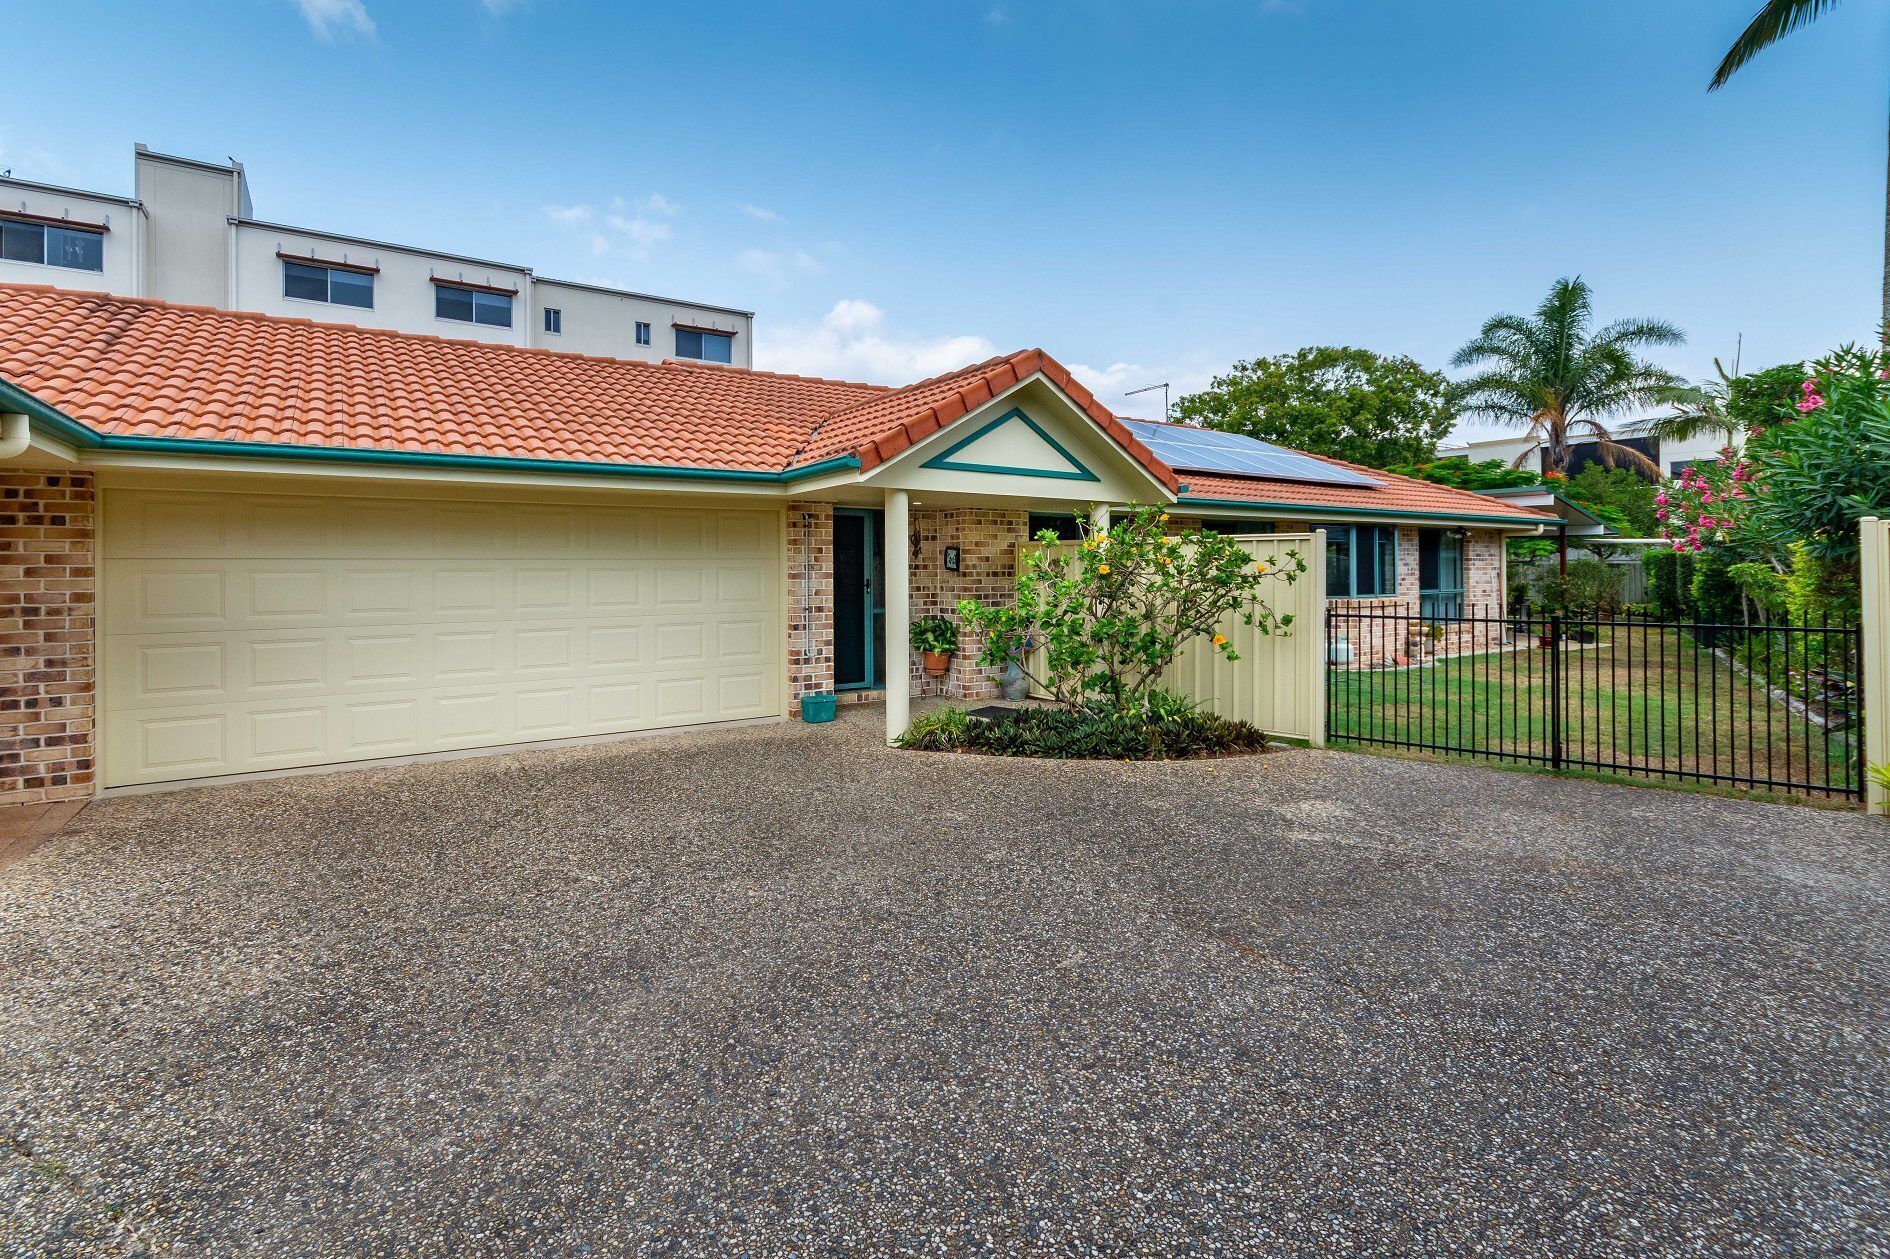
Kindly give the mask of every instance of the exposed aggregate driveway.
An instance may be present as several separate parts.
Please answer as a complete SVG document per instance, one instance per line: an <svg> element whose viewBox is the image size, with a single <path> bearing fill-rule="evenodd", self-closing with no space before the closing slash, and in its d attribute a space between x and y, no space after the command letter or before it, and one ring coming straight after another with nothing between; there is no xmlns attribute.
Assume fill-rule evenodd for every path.
<svg viewBox="0 0 1890 1259"><path fill-rule="evenodd" d="M0 878L0 1254L1224 1253L1883 1253L1889 1245L1890 825L1857 816L1323 751L1183 765L1055 764L884 751L875 711L827 727L775 726L105 801Z"/></svg>

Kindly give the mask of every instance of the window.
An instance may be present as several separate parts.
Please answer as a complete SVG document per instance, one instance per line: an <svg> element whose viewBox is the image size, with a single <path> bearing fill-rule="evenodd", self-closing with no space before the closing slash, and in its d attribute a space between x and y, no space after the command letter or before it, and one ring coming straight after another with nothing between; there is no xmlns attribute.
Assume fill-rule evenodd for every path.
<svg viewBox="0 0 1890 1259"><path fill-rule="evenodd" d="M543 312L544 318L544 331L549 334L561 334L561 310L557 308L545 308Z"/></svg>
<svg viewBox="0 0 1890 1259"><path fill-rule="evenodd" d="M1202 519L1199 523L1199 528L1204 532L1214 533L1229 536L1247 536L1261 534L1270 534L1276 531L1276 523L1269 521L1254 521L1231 519Z"/></svg>
<svg viewBox="0 0 1890 1259"><path fill-rule="evenodd" d="M733 335L707 332L679 327L675 331L676 357L726 364L732 363Z"/></svg>
<svg viewBox="0 0 1890 1259"><path fill-rule="evenodd" d="M651 323L639 321L635 325L635 343L640 346L648 346L652 344L653 337Z"/></svg>
<svg viewBox="0 0 1890 1259"><path fill-rule="evenodd" d="M373 309L374 278L372 274L284 260L284 297L335 304L341 304L368 309Z"/></svg>
<svg viewBox="0 0 1890 1259"><path fill-rule="evenodd" d="M90 271L103 271L103 232L77 229L10 219L0 219L0 259Z"/></svg>
<svg viewBox="0 0 1890 1259"><path fill-rule="evenodd" d="M1463 614L1464 576L1463 531L1426 528L1419 531L1419 563L1420 615L1429 618L1456 618Z"/></svg>
<svg viewBox="0 0 1890 1259"><path fill-rule="evenodd" d="M508 328L512 327L512 295L503 293L494 293L436 284L436 316L445 319Z"/></svg>
<svg viewBox="0 0 1890 1259"><path fill-rule="evenodd" d="M1389 596L1396 593L1396 530L1388 526L1315 525L1327 532L1327 596L1332 598Z"/></svg>
<svg viewBox="0 0 1890 1259"><path fill-rule="evenodd" d="M1687 468L1692 466L1697 461L1689 459L1669 461L1669 476L1678 478Z"/></svg>
<svg viewBox="0 0 1890 1259"><path fill-rule="evenodd" d="M1080 540L1082 535L1077 516L1062 514L1030 513L1028 521L1028 537L1034 541L1043 530L1053 530L1059 540L1067 542Z"/></svg>

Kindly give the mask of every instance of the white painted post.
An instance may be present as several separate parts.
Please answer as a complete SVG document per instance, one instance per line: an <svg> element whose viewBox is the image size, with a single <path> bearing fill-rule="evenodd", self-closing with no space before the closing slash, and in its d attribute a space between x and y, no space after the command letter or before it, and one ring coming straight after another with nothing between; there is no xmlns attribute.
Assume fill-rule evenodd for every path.
<svg viewBox="0 0 1890 1259"><path fill-rule="evenodd" d="M887 741L890 746L908 729L910 718L911 673L910 640L910 556L908 492L889 488L885 493L884 518L886 671L886 703Z"/></svg>
<svg viewBox="0 0 1890 1259"><path fill-rule="evenodd" d="M1105 534L1110 527L1111 519L1111 508L1106 504L1100 504L1092 507L1091 518L1091 527L1094 532Z"/></svg>
<svg viewBox="0 0 1890 1259"><path fill-rule="evenodd" d="M1890 763L1890 521L1867 516L1860 521L1862 633L1863 639L1862 684L1865 723L1865 767ZM1869 812L1879 814L1887 812L1886 789L1866 777L1866 799Z"/></svg>

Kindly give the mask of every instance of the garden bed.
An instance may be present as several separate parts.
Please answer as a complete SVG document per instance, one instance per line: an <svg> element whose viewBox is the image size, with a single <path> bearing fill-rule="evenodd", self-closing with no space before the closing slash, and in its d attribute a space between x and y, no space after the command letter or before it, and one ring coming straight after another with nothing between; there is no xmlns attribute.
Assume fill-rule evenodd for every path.
<svg viewBox="0 0 1890 1259"><path fill-rule="evenodd" d="M1268 748L1269 736L1249 723L1229 720L1177 699L1154 704L1150 711L1116 709L1100 705L1075 708L1035 707L971 712L959 707L942 707L916 717L899 745L909 749L1052 759L1157 760L1203 759L1260 753Z"/></svg>

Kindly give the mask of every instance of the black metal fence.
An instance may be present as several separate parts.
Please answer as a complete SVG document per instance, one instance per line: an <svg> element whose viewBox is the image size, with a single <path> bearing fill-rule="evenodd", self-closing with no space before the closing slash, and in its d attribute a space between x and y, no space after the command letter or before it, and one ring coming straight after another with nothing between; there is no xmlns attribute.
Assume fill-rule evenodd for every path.
<svg viewBox="0 0 1890 1259"><path fill-rule="evenodd" d="M1590 770L1746 789L1861 800L1864 790L1860 628L1853 624L1753 625L1670 621L1603 613L1510 614L1471 606L1455 617L1427 616L1405 605L1339 603L1328 605L1328 738L1334 742L1395 747L1562 769Z"/></svg>

